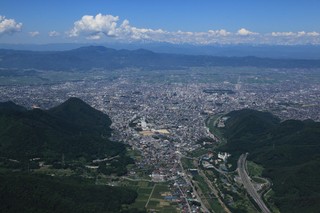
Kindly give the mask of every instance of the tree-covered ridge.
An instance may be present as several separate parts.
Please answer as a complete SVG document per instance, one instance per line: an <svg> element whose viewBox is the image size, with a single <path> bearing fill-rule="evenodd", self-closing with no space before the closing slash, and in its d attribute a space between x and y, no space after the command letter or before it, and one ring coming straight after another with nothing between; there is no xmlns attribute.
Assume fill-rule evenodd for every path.
<svg viewBox="0 0 320 213"><path fill-rule="evenodd" d="M228 138L236 138L243 135L255 135L260 134L280 123L280 119L267 112L261 112L249 109L241 109L243 110L235 111L231 112L227 115L228 119L226 123L226 131L228 131L228 135L227 133Z"/></svg>
<svg viewBox="0 0 320 213"><path fill-rule="evenodd" d="M136 192L126 188L96 185L95 185L89 180L61 177L53 177L37 175L8 173L4 174L0 174L0 206L1 212L12 213L20 212L45 213L63 212L70 213L85 213L116 212L134 212L134 210L126 211L123 207L124 204L129 204L133 203L137 196Z"/></svg>
<svg viewBox="0 0 320 213"><path fill-rule="evenodd" d="M264 167L263 176L270 178L273 183L272 189L274 190L275 194L273 198L281 212L316 212L320 207L319 201L320 197L320 122L307 121L289 120L280 123L278 119L271 114L252 110L241 110L226 114L229 118L226 122L226 126L223 132L228 141L222 149L231 153L236 157L242 153L249 152L248 159L260 164Z"/></svg>
<svg viewBox="0 0 320 213"><path fill-rule="evenodd" d="M49 110L34 109L32 110L22 110L16 105L5 103L0 103L0 156L21 161L32 158L44 158L44 160L50 160L61 159L62 154L66 160L79 158L83 158L89 161L99 158L103 158L117 155L125 152L125 146L118 142L113 142L108 139L111 133L110 125L111 121L109 117L101 112L93 108L78 98L71 98L64 103Z"/></svg>
<svg viewBox="0 0 320 213"><path fill-rule="evenodd" d="M105 174L112 175L124 175L127 171L126 166L135 161L126 155L126 148L124 144L109 140L111 120L108 116L90 106L78 98L71 98L64 103L49 110L34 109L28 110L11 102L0 103L0 212L69 212L81 212L85 213L96 212L138 212L128 206L135 201L138 193L127 188L96 185L96 180Z"/></svg>
<svg viewBox="0 0 320 213"><path fill-rule="evenodd" d="M6 101L8 102L0 102L0 110L3 111L26 111L28 110L23 107L18 105L11 101Z"/></svg>

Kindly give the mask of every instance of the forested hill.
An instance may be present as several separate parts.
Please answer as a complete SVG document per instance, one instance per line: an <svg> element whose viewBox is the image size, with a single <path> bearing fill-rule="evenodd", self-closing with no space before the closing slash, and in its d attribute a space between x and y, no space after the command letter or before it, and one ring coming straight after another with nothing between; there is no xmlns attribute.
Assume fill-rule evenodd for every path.
<svg viewBox="0 0 320 213"><path fill-rule="evenodd" d="M0 208L2 213L14 213L18 212L31 213L57 213L103 213L107 212L114 213L120 212L127 213L136 213L141 212L134 209L125 209L124 206L133 203L137 197L137 193L131 189L127 188L96 185L91 181L87 179L74 178L68 177L53 177L41 175L14 173L4 173L0 172Z"/></svg>
<svg viewBox="0 0 320 213"><path fill-rule="evenodd" d="M245 66L260 67L283 68L316 68L320 67L320 60L292 59L276 59L252 57L222 57L203 55L193 55L173 54L157 53L143 49L133 50L117 50L100 46L90 46L66 51L24 51L0 49L0 68L15 69L30 69L49 70L64 71L87 70L95 68L109 69L118 69L130 67L136 68L155 69L174 69L186 67L231 66Z"/></svg>
<svg viewBox="0 0 320 213"><path fill-rule="evenodd" d="M82 158L89 160L116 155L125 151L125 146L118 142L113 142L108 139L111 133L110 125L111 121L107 115L93 108L78 98L71 98L62 104L49 110L43 110L39 109L27 110L11 102L0 103L0 157L11 158L20 161L33 158L42 158L46 160L50 160L61 159L62 154L66 160Z"/></svg>
<svg viewBox="0 0 320 213"><path fill-rule="evenodd" d="M222 149L231 153L234 157L238 157L242 153L249 152L248 159L264 166L263 176L270 178L273 183L272 187L275 193L274 197L275 203L279 208L281 212L317 212L320 208L320 174L319 170L320 166L320 123L309 120L304 121L292 120L288 120L280 123L278 118L269 113L245 109L246 110L235 111L225 115L230 118L226 122L226 126L223 131L228 141Z"/></svg>
<svg viewBox="0 0 320 213"><path fill-rule="evenodd" d="M137 197L137 192L128 188L97 185L94 178L103 173L122 175L127 172L126 166L134 161L126 155L126 148L123 143L109 141L111 120L107 115L93 108L78 98L70 98L65 102L49 110L34 109L28 110L11 102L0 103L0 212L81 212L85 213L94 212L139 212L134 209L127 209L127 206L134 202ZM93 165L98 168L90 171L86 165L92 165L94 159L113 159L112 156L117 159L108 162L108 168L105 162Z"/></svg>

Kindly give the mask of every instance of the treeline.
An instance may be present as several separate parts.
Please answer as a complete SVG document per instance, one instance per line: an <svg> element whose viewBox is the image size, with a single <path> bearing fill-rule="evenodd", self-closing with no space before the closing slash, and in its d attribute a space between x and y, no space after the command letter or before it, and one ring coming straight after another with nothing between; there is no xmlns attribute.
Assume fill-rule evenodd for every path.
<svg viewBox="0 0 320 213"><path fill-rule="evenodd" d="M117 176L121 176L126 174L127 172L127 165L130 164L134 164L134 160L128 156L124 155L126 154L120 154L118 158L114 159L110 162L106 163L107 162L103 162L99 163L98 172L99 172L106 175L116 174Z"/></svg>
<svg viewBox="0 0 320 213"><path fill-rule="evenodd" d="M30 212L49 213L63 212L70 213L84 213L115 212L139 212L134 209L129 209L124 207L134 202L137 196L136 192L127 188L95 185L91 181L78 178L54 177L25 174L20 174L8 173L4 174L0 173L0 206L1 212L10 213L23 212L27 213Z"/></svg>

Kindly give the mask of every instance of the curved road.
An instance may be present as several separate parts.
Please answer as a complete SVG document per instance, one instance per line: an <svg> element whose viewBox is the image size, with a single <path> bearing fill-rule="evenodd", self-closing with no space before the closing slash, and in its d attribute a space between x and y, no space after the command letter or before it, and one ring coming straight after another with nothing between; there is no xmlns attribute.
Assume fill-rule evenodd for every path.
<svg viewBox="0 0 320 213"><path fill-rule="evenodd" d="M255 189L246 171L246 158L248 154L248 153L246 154L242 154L239 159L238 162L238 173L240 177L245 188L250 195L254 200L259 207L263 213L271 213L271 212L265 204L258 193Z"/></svg>

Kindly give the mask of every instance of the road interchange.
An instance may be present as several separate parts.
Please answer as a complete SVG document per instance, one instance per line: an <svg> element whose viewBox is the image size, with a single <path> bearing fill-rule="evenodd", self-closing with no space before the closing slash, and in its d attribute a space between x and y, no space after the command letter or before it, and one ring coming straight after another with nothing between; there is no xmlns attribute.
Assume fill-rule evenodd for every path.
<svg viewBox="0 0 320 213"><path fill-rule="evenodd" d="M246 190L253 199L255 202L259 207L263 213L271 213L271 212L268 208L264 202L261 198L261 197L256 190L253 185L250 178L247 173L246 168L246 158L248 154L247 152L246 154L242 154L239 158L238 162L237 163L238 168L237 169L239 175Z"/></svg>

